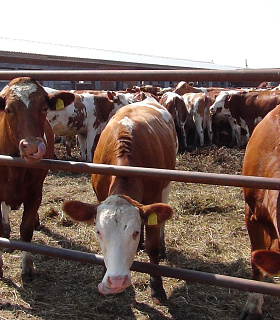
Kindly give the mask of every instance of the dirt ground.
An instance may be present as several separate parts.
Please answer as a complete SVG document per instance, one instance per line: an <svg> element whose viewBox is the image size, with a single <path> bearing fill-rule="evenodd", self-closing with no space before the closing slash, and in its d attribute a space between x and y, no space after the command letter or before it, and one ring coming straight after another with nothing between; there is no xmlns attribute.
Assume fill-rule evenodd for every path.
<svg viewBox="0 0 280 320"><path fill-rule="evenodd" d="M216 320L239 319L248 294L240 291L168 278L163 278L163 282L168 298L166 305L162 306L154 305L150 298L149 275L132 271L133 285L124 292L118 295L102 296L96 287L103 277L103 267L39 255L34 255L37 274L35 280L27 285L23 285L20 276L21 251L3 250L4 270L4 278L0 280L0 319L20 319L65 320L84 319L163 320L172 319L181 320L185 319L196 320L212 319ZM250 247L244 221L244 204L241 188L183 183L175 182L170 197L170 203L174 210L174 217L166 224L166 233L167 259L160 264L164 265L251 279L251 274L249 261ZM72 222L62 214L61 205L66 199L75 199L93 203L96 199L91 187L89 175L51 171L45 180L43 199L39 212L44 228L34 233L33 242L39 244L101 254L92 226ZM195 150L179 155L177 159L177 169L208 172L240 174L244 151L233 149L212 147ZM264 319L280 319L276 297L265 296ZM11 238L18 240L21 211L14 211L11 218L12 232ZM134 260L148 262L148 257L144 251L139 251ZM66 159L63 147L57 146L57 155L59 159ZM79 153L74 150L73 160L79 160Z"/></svg>

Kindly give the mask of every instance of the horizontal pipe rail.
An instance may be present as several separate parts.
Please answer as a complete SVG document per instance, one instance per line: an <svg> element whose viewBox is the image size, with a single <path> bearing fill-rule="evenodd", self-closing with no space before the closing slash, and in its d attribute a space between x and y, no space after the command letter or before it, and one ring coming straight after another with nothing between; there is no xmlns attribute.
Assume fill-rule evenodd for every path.
<svg viewBox="0 0 280 320"><path fill-rule="evenodd" d="M197 70L176 69L172 70L15 70L0 70L0 80L10 80L17 77L26 76L34 78L36 80L56 80L85 81L144 81L215 81L244 82L257 81L261 82L266 81L280 81L280 69L249 69L227 70Z"/></svg>
<svg viewBox="0 0 280 320"><path fill-rule="evenodd" d="M280 286L275 284L261 282L228 276L197 271L171 267L142 262L134 261L130 270L134 271L156 275L184 280L188 282L194 282L208 285L212 285L245 291L256 292L280 297ZM33 253L55 257L64 259L77 261L85 263L91 263L100 265L104 265L104 260L102 256L84 252L73 250L40 245L17 241L4 238L0 238L0 247L9 248L15 250L27 251Z"/></svg>
<svg viewBox="0 0 280 320"><path fill-rule="evenodd" d="M186 183L194 183L218 185L265 189L280 190L280 179L249 176L240 175L220 174L187 171L150 168L139 167L121 166L100 164L80 162L45 159L44 159L37 163L27 162L23 158L0 155L0 165L46 169L65 171L69 172L111 175L120 176L142 176L150 178L156 178L164 180L185 182Z"/></svg>

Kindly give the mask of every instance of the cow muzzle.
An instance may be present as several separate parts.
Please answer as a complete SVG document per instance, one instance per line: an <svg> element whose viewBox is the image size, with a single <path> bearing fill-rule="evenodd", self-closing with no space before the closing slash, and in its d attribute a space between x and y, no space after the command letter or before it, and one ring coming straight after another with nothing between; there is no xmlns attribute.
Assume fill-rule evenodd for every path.
<svg viewBox="0 0 280 320"><path fill-rule="evenodd" d="M38 137L36 138L30 138L22 139L19 144L20 155L28 162L33 162L40 161L43 157L46 151L46 147L44 142L42 138Z"/></svg>
<svg viewBox="0 0 280 320"><path fill-rule="evenodd" d="M110 294L114 294L119 293L123 291L128 287L131 285L131 280L129 276L127 275L123 276L108 276L104 282L104 280L103 278L103 282L98 285L98 288L99 292L105 295Z"/></svg>

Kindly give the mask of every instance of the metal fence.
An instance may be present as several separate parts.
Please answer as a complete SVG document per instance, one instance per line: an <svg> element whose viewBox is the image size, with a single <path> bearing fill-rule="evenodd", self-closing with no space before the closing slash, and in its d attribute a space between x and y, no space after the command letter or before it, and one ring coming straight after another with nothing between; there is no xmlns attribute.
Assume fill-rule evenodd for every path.
<svg viewBox="0 0 280 320"><path fill-rule="evenodd" d="M140 70L72 71L0 71L0 79L7 80L22 76L29 76L37 80L157 80L200 81L198 80L221 81L280 81L280 69L256 70L243 69L241 70L225 71L201 70L191 71L181 70ZM6 156L0 156L0 165L27 167L43 168L73 172L94 173L113 175L144 175L155 178L188 183L196 183L231 186L280 190L280 179L253 177L238 175L219 174L147 168L133 167L124 167L108 165L93 164L69 161L51 160L42 160L38 163L27 163L23 159ZM267 283L215 274L169 267L134 261L130 270L181 279L187 281L219 286L245 291L257 292L271 295L280 296L280 287L275 284ZM104 265L103 257L98 255L66 249L56 248L0 238L0 247L12 248L55 257L97 264Z"/></svg>

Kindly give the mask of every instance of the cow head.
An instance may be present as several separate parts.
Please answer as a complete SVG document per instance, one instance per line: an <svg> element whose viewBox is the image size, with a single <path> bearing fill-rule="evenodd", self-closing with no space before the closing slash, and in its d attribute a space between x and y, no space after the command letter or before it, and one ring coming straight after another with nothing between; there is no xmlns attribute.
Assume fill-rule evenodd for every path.
<svg viewBox="0 0 280 320"><path fill-rule="evenodd" d="M99 291L103 294L110 294L122 292L127 287L131 285L131 278L129 270L134 260L139 242L142 223L151 227L159 228L162 223L171 218L173 211L169 205L161 203L157 203L149 205L142 205L126 196L112 195L100 204L87 204L77 201L66 201L63 205L63 210L76 221L80 221L92 223L96 220L95 230L100 244L107 270L102 282L98 287Z"/></svg>
<svg viewBox="0 0 280 320"><path fill-rule="evenodd" d="M136 102L135 98L133 93L125 92L121 92L115 91L117 92L112 91L108 91L107 93L108 99L112 101L114 104L114 108L115 112L121 107Z"/></svg>
<svg viewBox="0 0 280 320"><path fill-rule="evenodd" d="M1 147L5 154L12 155L16 155L20 154L26 161L39 161L44 155L46 149L44 133L47 111L61 101L66 103L75 97L73 94L60 92L52 95L48 95L39 83L27 77L21 77L13 80L4 88L0 94L0 106L1 134L0 141Z"/></svg>

